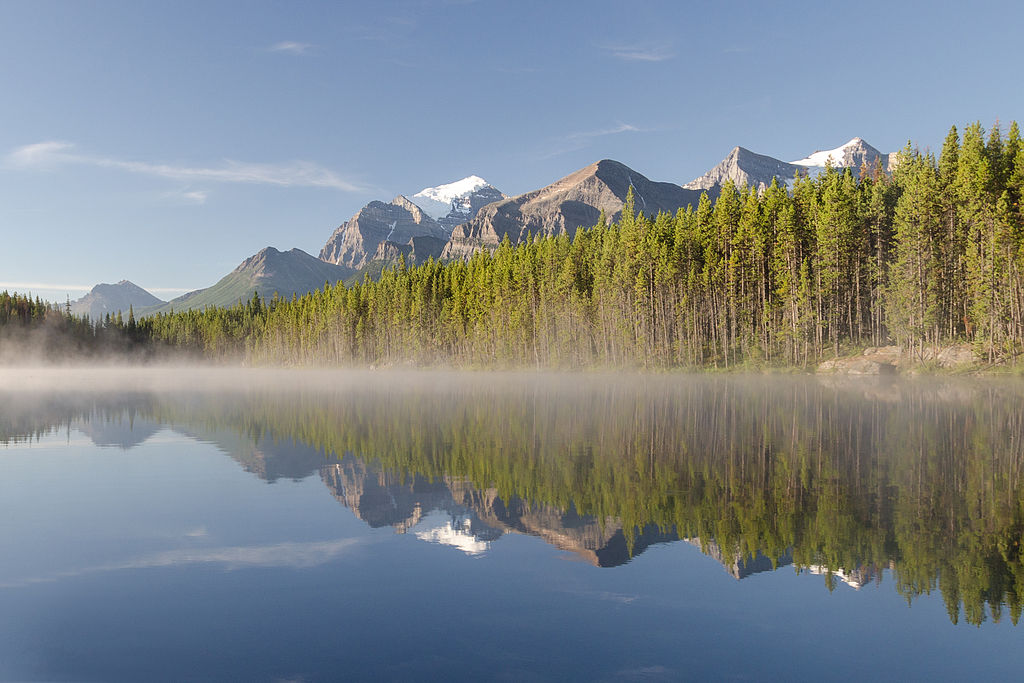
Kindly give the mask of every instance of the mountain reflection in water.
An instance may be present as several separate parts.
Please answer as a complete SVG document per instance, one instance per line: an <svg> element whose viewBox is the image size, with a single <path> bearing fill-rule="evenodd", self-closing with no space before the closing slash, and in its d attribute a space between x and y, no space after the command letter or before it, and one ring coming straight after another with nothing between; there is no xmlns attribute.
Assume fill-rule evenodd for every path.
<svg viewBox="0 0 1024 683"><path fill-rule="evenodd" d="M79 429L99 445L130 448L165 427L214 444L254 474L268 481L319 476L335 498L371 527L387 527L479 556L507 534L532 534L597 566L613 567L630 561L655 544L685 539L716 559L737 579L786 565L823 576L829 590L841 581L856 588L889 574L906 599L939 589L952 620L1019 619L1024 591L1022 458L1024 446L1024 392L1016 382L861 382L830 384L807 378L762 379L669 377L506 377L499 383L480 376L465 381L443 376L398 383L383 375L379 383L274 391L89 393L0 395L0 442L33 439L54 430Z"/></svg>

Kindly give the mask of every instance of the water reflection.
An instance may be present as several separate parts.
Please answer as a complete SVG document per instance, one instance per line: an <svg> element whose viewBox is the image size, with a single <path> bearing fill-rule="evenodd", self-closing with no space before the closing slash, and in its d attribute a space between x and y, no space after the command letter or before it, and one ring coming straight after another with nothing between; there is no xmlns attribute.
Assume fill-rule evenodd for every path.
<svg viewBox="0 0 1024 683"><path fill-rule="evenodd" d="M0 396L0 441L7 443L75 427L99 445L128 449L166 427L217 446L248 471L269 482L318 476L334 497L371 528L385 527L480 557L506 534L534 535L599 567L613 567L630 561L654 544L683 540L700 547L737 579L789 565L823 577L830 590L842 583L857 588L890 574L906 599L939 589L951 620L1019 619L1024 591L1024 496L1021 486L1024 434L1024 392L1016 383L916 382L825 384L813 379L649 378L629 380L597 377L575 378L570 382L533 377L496 383L480 379L431 381L280 391L242 389L225 393L155 392Z"/></svg>

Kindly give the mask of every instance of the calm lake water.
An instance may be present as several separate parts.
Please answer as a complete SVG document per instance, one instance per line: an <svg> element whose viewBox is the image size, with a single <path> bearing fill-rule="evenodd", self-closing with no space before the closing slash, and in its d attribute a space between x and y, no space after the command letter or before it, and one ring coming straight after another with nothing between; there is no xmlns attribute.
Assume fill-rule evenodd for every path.
<svg viewBox="0 0 1024 683"><path fill-rule="evenodd" d="M742 379L733 377L346 373L136 373L120 379L98 372L67 376L53 370L46 390L29 373L0 385L0 680L218 680L271 681L374 680L1016 679L1024 668L1023 626L1016 626L1024 597L1024 382L882 381L832 383L814 378Z"/></svg>

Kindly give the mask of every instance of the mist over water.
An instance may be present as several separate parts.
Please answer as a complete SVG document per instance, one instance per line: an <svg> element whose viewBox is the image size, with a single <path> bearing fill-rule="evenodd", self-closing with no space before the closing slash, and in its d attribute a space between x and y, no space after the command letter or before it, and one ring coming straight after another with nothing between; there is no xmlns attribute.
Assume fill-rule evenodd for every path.
<svg viewBox="0 0 1024 683"><path fill-rule="evenodd" d="M873 674L852 653L870 650L894 672L901 652L922 651L920 633L931 633L929 671L939 678L958 676L952 660L984 660L993 676L1022 663L1005 648L1004 633L1015 633L1023 595L1024 389L1012 380L825 380L803 377L270 369L149 365L141 368L51 367L8 369L0 373L0 499L7 525L0 539L9 559L0 562L0 607L17 616L19 596L89 591L110 601L98 610L115 634L120 619L140 620L190 653L197 644L155 615L167 615L175 584L205 596L216 585L223 614L248 613L254 620L221 644L242 649L233 664L257 679L304 671L306 680L330 679L342 665L372 678L384 671L407 678L455 675L457 661L485 678L513 670L536 676L551 660L563 674L580 665L582 641L604 643L582 670L648 670L673 680L686 671L739 676L755 659L820 658L820 665ZM699 636L683 646L660 626L761 643L725 664ZM148 673L147 663L117 645L92 642L94 669L110 680L114 659L131 660L136 675ZM429 634L439 612L458 615L460 658L436 658L441 641ZM46 665L0 668L7 677L66 677L81 669L58 657ZM645 641L639 661L611 642L623 633L601 633L583 624L617 623ZM144 614L113 597L124 583L152 586ZM809 653L797 641L815 642L827 615L832 633L850 646ZM288 624L277 650L255 645L264 619ZM572 622L556 635L535 622L552 604ZM917 640L904 640L857 627L880 618L898 625ZM310 629L362 641L361 648L332 648ZM768 638L757 625L786 614L798 619ZM224 617L203 609L199 631L221 630ZM511 641L496 624L529 621ZM133 650L163 661L155 639ZM21 637L21 647L53 655L52 647ZM958 636L968 624L983 626L981 639ZM493 656L499 641L518 664ZM405 663L397 669L379 669L389 656ZM200 658L206 674L217 670L213 660ZM262 595L291 596L270 606Z"/></svg>

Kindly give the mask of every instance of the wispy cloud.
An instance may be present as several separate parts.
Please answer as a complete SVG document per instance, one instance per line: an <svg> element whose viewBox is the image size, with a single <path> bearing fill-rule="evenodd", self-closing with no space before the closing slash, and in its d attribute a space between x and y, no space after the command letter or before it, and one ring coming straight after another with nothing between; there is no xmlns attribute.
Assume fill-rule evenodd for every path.
<svg viewBox="0 0 1024 683"><path fill-rule="evenodd" d="M565 139L574 139L589 140L594 138L617 134L625 132L641 132L639 128L630 124L620 123L618 125L606 128L588 131L582 131L571 133Z"/></svg>
<svg viewBox="0 0 1024 683"><path fill-rule="evenodd" d="M554 141L549 148L538 158L545 159L588 147L595 139L629 132L644 132L643 129L627 123L619 123L610 127L593 130L571 132Z"/></svg>
<svg viewBox="0 0 1024 683"><path fill-rule="evenodd" d="M95 285L30 282L0 282L0 290L15 291L22 293L29 292L56 291L79 292L89 292ZM139 285L148 292L156 294L180 294L190 291L196 288L166 287L147 287Z"/></svg>
<svg viewBox="0 0 1024 683"><path fill-rule="evenodd" d="M0 282L0 290L16 291L21 292L47 290L88 291L92 289L92 285L60 284L32 282Z"/></svg>
<svg viewBox="0 0 1024 683"><path fill-rule="evenodd" d="M675 56L674 52L666 45L650 45L646 44L638 45L620 45L605 45L600 47L612 56L619 59L627 61L658 62L665 61Z"/></svg>
<svg viewBox="0 0 1024 683"><path fill-rule="evenodd" d="M308 53L314 46L313 44L293 41L282 41L273 45L268 49L272 52L278 52L296 55L303 55Z"/></svg>
<svg viewBox="0 0 1024 683"><path fill-rule="evenodd" d="M313 162L298 160L281 163L252 163L227 159L217 166L193 166L125 160L102 156L78 153L74 144L63 141L45 141L20 147L7 154L4 161L7 168L32 169L47 169L74 164L116 169L132 173L151 175L181 181L207 181L229 183L260 184L293 187L314 187L331 188L347 192L364 193L367 189L341 177L331 170ZM196 193L191 196L192 201L205 200L205 196Z"/></svg>
<svg viewBox="0 0 1024 683"><path fill-rule="evenodd" d="M34 584L55 582L61 579L106 572L198 565L213 565L228 570L251 568L289 568L302 569L321 565L340 557L362 541L356 538L344 538L330 541L302 543L287 542L278 544L195 549L181 549L158 552L119 562L76 569L72 569L0 584L4 588L21 587Z"/></svg>
<svg viewBox="0 0 1024 683"><path fill-rule="evenodd" d="M209 192L205 190L183 190L164 193L164 197L170 201L174 201L179 203L200 205L205 204L209 196Z"/></svg>

